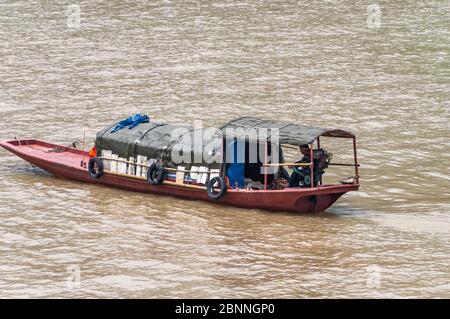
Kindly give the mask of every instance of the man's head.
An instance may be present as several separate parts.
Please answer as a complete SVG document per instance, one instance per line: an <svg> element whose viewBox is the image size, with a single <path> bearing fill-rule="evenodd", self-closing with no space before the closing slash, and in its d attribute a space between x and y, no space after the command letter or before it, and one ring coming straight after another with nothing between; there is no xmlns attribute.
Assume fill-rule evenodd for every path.
<svg viewBox="0 0 450 319"><path fill-rule="evenodd" d="M303 145L302 145L298 148L300 148L300 152L304 155L308 155L310 154L310 150L309 145L305 144Z"/></svg>

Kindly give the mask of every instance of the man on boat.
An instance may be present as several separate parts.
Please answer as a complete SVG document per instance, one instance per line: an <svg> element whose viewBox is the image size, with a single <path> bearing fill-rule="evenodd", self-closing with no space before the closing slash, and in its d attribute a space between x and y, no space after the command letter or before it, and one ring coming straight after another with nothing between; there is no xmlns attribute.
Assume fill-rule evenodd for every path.
<svg viewBox="0 0 450 319"><path fill-rule="evenodd" d="M296 166L290 166L288 167L293 169L293 173L291 175L289 179L289 187L299 187L300 183L304 183L305 176L309 176L310 172L310 168L308 167ZM300 161L294 162L297 163L309 163L311 162L309 145L305 144L300 146L300 151L303 156Z"/></svg>

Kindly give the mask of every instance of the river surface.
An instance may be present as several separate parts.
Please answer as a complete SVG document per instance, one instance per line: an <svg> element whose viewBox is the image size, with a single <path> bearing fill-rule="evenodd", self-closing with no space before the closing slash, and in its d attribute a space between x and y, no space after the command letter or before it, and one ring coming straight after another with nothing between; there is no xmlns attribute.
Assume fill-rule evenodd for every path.
<svg viewBox="0 0 450 319"><path fill-rule="evenodd" d="M146 113L156 120L192 124L193 119L202 119L205 126L215 126L239 116L255 116L351 130L357 135L362 186L359 192L345 195L325 213L300 215L231 208L161 196L145 195L58 179L0 149L0 297L95 297L146 298L187 297L197 298L272 297L450 298L450 5L449 1L89 1L0 1L0 139L37 138L64 143L82 138L84 128L95 131L137 112ZM351 142L327 140L323 145L345 160L350 158ZM339 177L351 175L352 170L330 170L326 177L335 182ZM80 28L75 17L73 4L80 5Z"/></svg>

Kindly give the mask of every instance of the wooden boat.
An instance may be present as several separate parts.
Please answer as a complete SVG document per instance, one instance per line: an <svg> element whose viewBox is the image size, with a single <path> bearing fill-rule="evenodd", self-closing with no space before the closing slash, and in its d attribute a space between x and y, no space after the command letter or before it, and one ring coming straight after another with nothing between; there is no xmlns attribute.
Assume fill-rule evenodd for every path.
<svg viewBox="0 0 450 319"><path fill-rule="evenodd" d="M89 153L83 150L32 139L26 140L13 140L0 142L0 146L28 162L57 176L83 182L109 186L131 191L174 196L188 199L208 201L220 204L246 208L256 208L274 211L286 211L300 213L324 211L343 195L347 192L359 190L358 165L356 154L356 144L354 135L348 132L340 130L319 130L320 135L314 138L320 148L319 136L353 138L354 163L335 165L354 166L355 174L353 181L347 184L321 184L315 186L312 182L310 187L288 188L277 190L268 190L267 185L267 178L263 190L233 188L228 185L225 193L218 199L213 199L208 196L205 185L194 183L180 183L175 180L166 179L159 185L150 185L145 177L126 174L121 174L116 172L104 171L101 178L92 178L85 163L89 158ZM265 166L286 165L275 163L264 163ZM230 123L235 124L239 123L239 119ZM292 139L292 126L289 135ZM220 175L225 175L222 169ZM260 126L265 123L259 121Z"/></svg>

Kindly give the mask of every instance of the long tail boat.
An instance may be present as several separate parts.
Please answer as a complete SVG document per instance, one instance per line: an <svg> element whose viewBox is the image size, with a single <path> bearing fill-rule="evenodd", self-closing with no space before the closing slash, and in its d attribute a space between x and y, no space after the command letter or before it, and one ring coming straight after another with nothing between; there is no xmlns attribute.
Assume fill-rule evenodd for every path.
<svg viewBox="0 0 450 319"><path fill-rule="evenodd" d="M98 132L96 138L96 155L85 150L85 141L82 149L60 145L34 139L17 139L0 142L0 146L28 162L56 176L78 181L108 186L136 192L175 196L187 199L198 200L245 208L255 208L276 211L286 211L300 213L325 211L345 193L360 189L355 135L350 132L339 129L326 129L296 124L245 117L230 121L220 129L224 134L218 138L211 138L211 142L202 142L200 150L192 150L192 157L208 150L209 155L223 158L230 144L226 138L232 131L233 142L242 141L245 146L245 159L242 164L245 180L244 188L230 182L229 169L232 165L225 160L211 163L202 157L201 163L175 163L173 156L174 150L187 135L192 143L196 138L196 129L186 126L180 126L156 122L143 123L131 129L126 128L112 133L115 124L107 127ZM321 154L321 137L345 138L352 140L353 156L353 163L334 163L329 157L325 166L317 169L316 153ZM349 166L354 168L354 176L333 184L322 183L322 175L333 166ZM308 176L298 187L278 187L276 182L288 178L284 166L305 168ZM296 149L302 145L308 145L310 150L310 162L294 163L283 162L285 149ZM264 152L264 159L250 163L248 159L252 145ZM277 131L278 137L276 145L265 135L261 138L266 131ZM276 146L279 150L279 158L276 162L271 154L275 154ZM175 139L172 133L177 129L181 132Z"/></svg>

